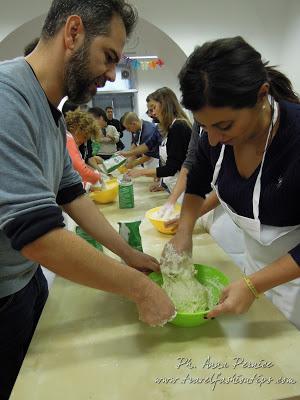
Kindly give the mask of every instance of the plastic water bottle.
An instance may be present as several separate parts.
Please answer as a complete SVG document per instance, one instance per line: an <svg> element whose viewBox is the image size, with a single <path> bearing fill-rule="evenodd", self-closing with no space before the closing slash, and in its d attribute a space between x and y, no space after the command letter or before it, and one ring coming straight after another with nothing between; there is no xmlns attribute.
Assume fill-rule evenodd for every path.
<svg viewBox="0 0 300 400"><path fill-rule="evenodd" d="M128 175L124 174L122 178L119 182L119 208L121 209L130 208L134 208L134 196L133 183L131 179Z"/></svg>

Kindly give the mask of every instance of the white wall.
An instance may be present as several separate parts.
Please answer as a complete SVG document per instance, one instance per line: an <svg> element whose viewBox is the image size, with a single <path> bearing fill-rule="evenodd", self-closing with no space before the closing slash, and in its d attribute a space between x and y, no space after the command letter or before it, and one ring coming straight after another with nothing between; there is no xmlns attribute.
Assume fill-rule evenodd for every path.
<svg viewBox="0 0 300 400"><path fill-rule="evenodd" d="M166 63L162 68L158 68L154 70L149 70L145 71L138 69L136 78L138 93L137 100L138 98L137 111L141 118L147 118L145 113L146 109L146 97L152 92L162 86L167 86L174 90L177 95L180 96L177 75L186 58L185 54L166 34L156 27L148 22L142 19L138 25L134 36L130 42L133 44L136 43L135 47L129 43L129 45L125 47L132 52L143 55L156 55Z"/></svg>
<svg viewBox="0 0 300 400"><path fill-rule="evenodd" d="M251 42L269 58L274 62L278 62L278 51L283 40L282 35L287 24L287 11L289 7L289 0L174 0L153 0L149 1L141 0L132 0L138 9L141 16L164 31L169 36L189 55L196 45L205 41L221 37L241 35Z"/></svg>
<svg viewBox="0 0 300 400"><path fill-rule="evenodd" d="M296 91L300 94L300 48L299 44L300 38L300 0L294 0L289 2L288 17L288 25L284 37L284 41L281 50L281 66L280 70L288 75L293 84Z"/></svg>

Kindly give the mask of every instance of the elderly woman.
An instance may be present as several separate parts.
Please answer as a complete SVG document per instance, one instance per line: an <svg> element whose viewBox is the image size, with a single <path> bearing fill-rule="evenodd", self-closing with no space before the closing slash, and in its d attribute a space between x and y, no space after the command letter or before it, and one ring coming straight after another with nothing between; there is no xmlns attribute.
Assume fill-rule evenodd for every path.
<svg viewBox="0 0 300 400"><path fill-rule="evenodd" d="M94 118L89 114L82 111L78 110L67 112L65 118L67 126L67 148L69 152L72 162L74 168L80 175L85 185L88 182L94 184L101 179L100 173L89 166L85 163L79 150L79 146L98 134L98 126Z"/></svg>

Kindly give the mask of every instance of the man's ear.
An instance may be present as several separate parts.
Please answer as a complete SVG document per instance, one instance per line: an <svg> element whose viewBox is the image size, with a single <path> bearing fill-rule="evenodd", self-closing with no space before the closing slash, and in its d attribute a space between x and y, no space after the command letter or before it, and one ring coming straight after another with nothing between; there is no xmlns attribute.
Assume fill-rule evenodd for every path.
<svg viewBox="0 0 300 400"><path fill-rule="evenodd" d="M76 15L73 15L68 17L64 27L64 38L65 48L73 51L77 46L78 48L78 43L82 43L83 42L84 32L84 28L83 23L81 17Z"/></svg>

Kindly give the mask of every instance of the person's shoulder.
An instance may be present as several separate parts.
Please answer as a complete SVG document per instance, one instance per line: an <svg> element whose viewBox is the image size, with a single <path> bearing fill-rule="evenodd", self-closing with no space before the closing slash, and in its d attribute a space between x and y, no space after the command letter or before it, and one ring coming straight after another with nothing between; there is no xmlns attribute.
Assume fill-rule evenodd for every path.
<svg viewBox="0 0 300 400"><path fill-rule="evenodd" d="M28 72L29 66L23 57L19 57L14 59L4 61L0 63L0 82L5 83L12 86L15 86L23 83L25 77L28 78Z"/></svg>
<svg viewBox="0 0 300 400"><path fill-rule="evenodd" d="M171 130L177 132L185 133L191 134L192 132L192 128L191 126L186 120L182 119L179 119L175 120L170 129Z"/></svg>
<svg viewBox="0 0 300 400"><path fill-rule="evenodd" d="M149 121L143 120L142 121L142 129L146 130L150 132L155 132L153 131L157 130L157 128L155 124Z"/></svg>
<svg viewBox="0 0 300 400"><path fill-rule="evenodd" d="M283 128L287 129L291 128L293 132L293 134L295 134L299 135L300 133L300 104L298 103L293 103L286 101L281 101L279 102L280 114L280 127Z"/></svg>
<svg viewBox="0 0 300 400"><path fill-rule="evenodd" d="M29 103L29 99L33 99L34 98L33 94L34 88L32 87L36 87L37 80L35 78L33 72L28 64L23 57L20 57L15 59L6 61L0 63L0 75L1 95L0 100L7 101L7 99L14 102L18 103L22 99L27 103Z"/></svg>
<svg viewBox="0 0 300 400"><path fill-rule="evenodd" d="M142 119L141 119L143 126L147 126L150 127L153 126L151 127L155 126L155 124L149 121Z"/></svg>

